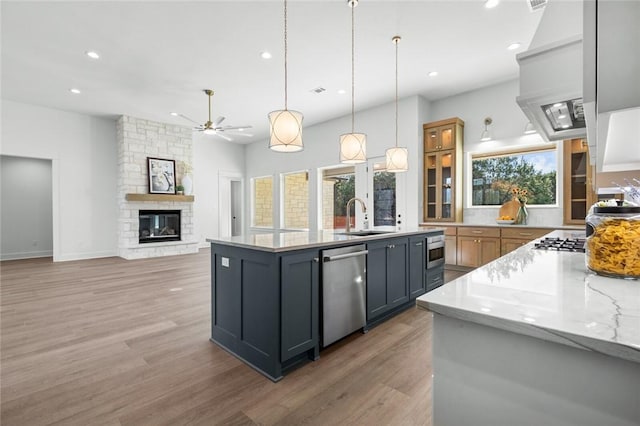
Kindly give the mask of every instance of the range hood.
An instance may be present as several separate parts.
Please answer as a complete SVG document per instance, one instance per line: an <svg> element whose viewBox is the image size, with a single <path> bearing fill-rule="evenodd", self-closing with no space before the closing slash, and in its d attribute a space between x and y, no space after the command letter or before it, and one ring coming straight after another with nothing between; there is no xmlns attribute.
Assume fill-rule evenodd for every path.
<svg viewBox="0 0 640 426"><path fill-rule="evenodd" d="M583 106L582 91L583 64L582 53L583 48L581 35L575 35L564 39L552 42L519 54L515 56L520 66L520 95L515 99L527 117L545 140L550 141L586 137L586 126Z"/></svg>

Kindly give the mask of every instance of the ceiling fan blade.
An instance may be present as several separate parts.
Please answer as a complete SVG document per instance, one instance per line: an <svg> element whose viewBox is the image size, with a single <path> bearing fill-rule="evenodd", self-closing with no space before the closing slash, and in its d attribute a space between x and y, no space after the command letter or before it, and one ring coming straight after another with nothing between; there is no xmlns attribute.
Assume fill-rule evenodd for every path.
<svg viewBox="0 0 640 426"><path fill-rule="evenodd" d="M233 139L219 132L217 132L216 131L215 136L217 136L228 141L232 141Z"/></svg>
<svg viewBox="0 0 640 426"><path fill-rule="evenodd" d="M201 123L197 122L194 120L190 118L183 114L179 114L177 115L201 127L202 126Z"/></svg>
<svg viewBox="0 0 640 426"><path fill-rule="evenodd" d="M231 133L234 136L238 136L251 137L255 136L253 134L241 132L237 132L233 131L235 132Z"/></svg>
<svg viewBox="0 0 640 426"><path fill-rule="evenodd" d="M239 126L234 126L228 125L230 126L224 126L219 130L231 130L248 129L253 127L251 125Z"/></svg>
<svg viewBox="0 0 640 426"><path fill-rule="evenodd" d="M214 122L213 122L212 126L214 127L218 127L223 120L224 122L225 117L223 116L218 116Z"/></svg>

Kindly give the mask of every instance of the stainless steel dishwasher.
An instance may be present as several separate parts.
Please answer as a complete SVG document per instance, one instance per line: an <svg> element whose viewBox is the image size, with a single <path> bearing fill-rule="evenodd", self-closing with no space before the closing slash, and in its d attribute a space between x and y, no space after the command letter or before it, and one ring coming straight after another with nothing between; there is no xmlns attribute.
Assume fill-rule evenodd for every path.
<svg viewBox="0 0 640 426"><path fill-rule="evenodd" d="M361 328L366 325L366 256L367 252L365 244L325 250L322 253L322 296L323 316L322 341L324 347Z"/></svg>

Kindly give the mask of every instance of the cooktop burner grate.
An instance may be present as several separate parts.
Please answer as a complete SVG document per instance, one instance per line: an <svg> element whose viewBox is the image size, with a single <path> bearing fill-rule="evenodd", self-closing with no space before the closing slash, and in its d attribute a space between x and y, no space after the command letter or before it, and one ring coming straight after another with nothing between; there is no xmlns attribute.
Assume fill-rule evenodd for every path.
<svg viewBox="0 0 640 426"><path fill-rule="evenodd" d="M579 238L557 238L547 237L540 241L535 243L535 248L545 250L563 251L576 252L585 252L585 244L586 240Z"/></svg>

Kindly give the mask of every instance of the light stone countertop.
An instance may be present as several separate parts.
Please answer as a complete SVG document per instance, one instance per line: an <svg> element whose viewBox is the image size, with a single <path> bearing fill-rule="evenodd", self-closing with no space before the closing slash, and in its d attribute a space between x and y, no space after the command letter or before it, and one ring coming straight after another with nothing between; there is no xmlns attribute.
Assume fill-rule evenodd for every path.
<svg viewBox="0 0 640 426"><path fill-rule="evenodd" d="M585 253L578 253L537 250L532 242L492 262L468 273L418 298L417 303L418 307L443 315L600 353L640 363L640 280L631 280L603 277L588 271L585 265ZM557 230L548 235L564 238L584 237L584 233Z"/></svg>
<svg viewBox="0 0 640 426"><path fill-rule="evenodd" d="M313 232L301 231L279 232L256 232L240 236L219 238L209 238L205 241L214 244L219 244L237 247L251 248L257 250L272 252L282 252L305 249L331 247L359 243L375 240L431 233L442 233L444 229L435 227L417 227L397 230L393 227L375 227L373 231L386 231L384 233L367 236L344 235L344 230L319 231Z"/></svg>
<svg viewBox="0 0 640 426"><path fill-rule="evenodd" d="M555 230L566 230L585 231L585 225L561 225L557 226L549 225L523 225L513 224L483 223L452 222L451 222L423 222L418 225L427 227L429 226L452 227L487 227L510 228L517 228L519 229L524 228L549 229L550 231Z"/></svg>

